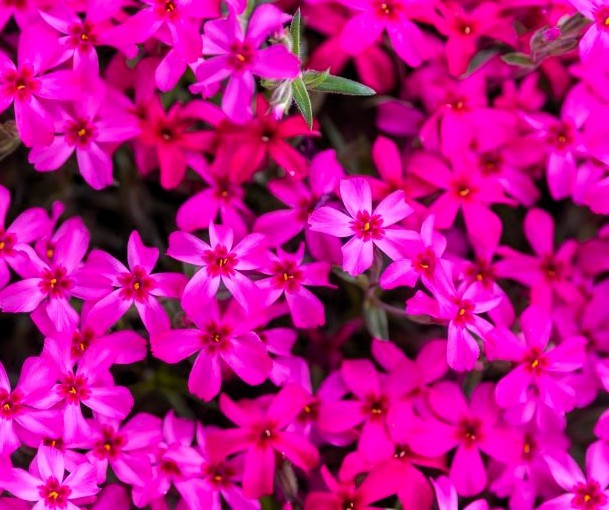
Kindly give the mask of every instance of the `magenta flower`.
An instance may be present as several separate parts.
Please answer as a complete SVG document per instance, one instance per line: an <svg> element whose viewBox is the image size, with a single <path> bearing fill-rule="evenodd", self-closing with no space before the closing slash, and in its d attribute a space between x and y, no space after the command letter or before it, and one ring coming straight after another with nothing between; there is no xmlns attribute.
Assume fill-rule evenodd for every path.
<svg viewBox="0 0 609 510"><path fill-rule="evenodd" d="M305 230L307 248L314 254L321 253L320 247L329 236L310 231L308 221L311 211L328 196L338 191L339 182L345 175L344 171L337 159L335 151L327 150L316 155L312 160L308 173L308 187L305 181L288 178L271 181L268 185L269 191L279 200L291 208L287 210L280 209L259 216L256 220L254 230L267 236L270 243L276 246L280 246ZM334 241L338 241L330 237Z"/></svg>
<svg viewBox="0 0 609 510"><path fill-rule="evenodd" d="M263 4L255 9L244 32L237 17L232 13L225 19L209 21L205 24L203 51L204 55L216 55L197 66L196 74L198 81L196 87L207 87L224 79L230 78L223 97L222 107L226 114L235 121L242 122L249 119L252 113L251 104L254 95L255 85L254 75L269 79L284 79L295 78L300 71L299 59L284 46L277 44L259 50L261 45L271 33L280 29L291 18L273 5Z"/></svg>
<svg viewBox="0 0 609 510"><path fill-rule="evenodd" d="M554 221L549 213L540 209L530 209L527 214L524 223L524 234L534 251L534 255L529 255L518 252L509 247L500 247L498 253L504 258L495 265L498 276L515 280L531 289L531 302L549 310L556 297L567 303L576 304L581 298L580 292L573 279L573 259L578 245L573 241L568 240L562 244L558 250L554 250Z"/></svg>
<svg viewBox="0 0 609 510"><path fill-rule="evenodd" d="M512 447L515 440L515 432L501 422L498 408L494 400L494 385L487 383L480 384L473 393L469 405L458 385L448 382L439 382L429 393L429 405L438 419L430 417L413 426L410 445L415 452L421 455L432 456L442 455L456 448L450 471L450 478L460 495L472 496L481 492L487 485L487 473L481 455L481 451L493 458L502 462L508 462L516 453Z"/></svg>
<svg viewBox="0 0 609 510"><path fill-rule="evenodd" d="M461 75L466 71L470 60L477 51L477 45L481 37L488 36L509 45L515 45L517 40L516 32L509 20L501 16L501 7L493 3L484 1L476 4L475 8L468 12L457 2L441 2L436 5L441 16L436 20L435 25L439 32L448 37L445 48L449 71L454 75Z"/></svg>
<svg viewBox="0 0 609 510"><path fill-rule="evenodd" d="M449 275L444 275L432 289L434 293L435 301L420 291L407 302L406 312L414 315L425 314L448 322L448 337L447 356L449 367L459 371L466 371L474 368L480 353L480 346L476 338L485 339L492 326L489 322L477 315L497 307L503 296L489 296L487 292L476 285L462 285L456 289Z"/></svg>
<svg viewBox="0 0 609 510"><path fill-rule="evenodd" d="M194 169L208 186L201 191L190 196L178 210L176 217L176 223L179 229L186 232L190 232L200 229L208 229L210 224L217 221L219 216L222 224L228 224L233 228L237 237L242 238L248 233L247 220L251 220L253 214L244 203L245 193L241 181L226 174L224 166L218 163L225 162L221 157L217 157L212 168L198 168Z"/></svg>
<svg viewBox="0 0 609 510"><path fill-rule="evenodd" d="M419 239L413 240L406 244L404 248L404 257L393 262L384 271L380 280L380 284L383 289L390 289L400 286L414 287L419 279L427 286L433 286L438 277L449 272L451 267L449 262L441 258L446 248L446 239L440 234L434 231L434 218L432 214L422 223Z"/></svg>
<svg viewBox="0 0 609 510"><path fill-rule="evenodd" d="M259 271L271 277L259 281L258 286L268 292L267 305L275 302L283 293L287 303L295 326L301 328L310 328L320 326L325 323L325 317L323 304L317 297L304 287L310 285L317 286L334 287L328 280L330 269L330 264L326 262L316 262L308 264L302 264L305 245L301 243L296 253L290 254L278 248L277 255L270 254L269 263Z"/></svg>
<svg viewBox="0 0 609 510"><path fill-rule="evenodd" d="M31 317L38 328L45 336L45 342L57 343L57 348L68 353L70 361L77 362L87 351L93 351L95 356L109 356L110 364L130 364L143 360L147 354L147 341L134 331L124 330L108 333L106 328L100 328L100 325L91 321L88 314L91 306L86 304L81 312L80 323L65 331L58 331L56 327L46 314L35 310Z"/></svg>
<svg viewBox="0 0 609 510"><path fill-rule="evenodd" d="M609 502L609 480L606 460L597 442L589 447L586 453L586 469L584 473L572 458L566 453L545 456L546 461L555 480L565 493L544 503L538 508L538 510L570 510L574 509L589 510L600 510L606 507Z"/></svg>
<svg viewBox="0 0 609 510"><path fill-rule="evenodd" d="M184 105L176 102L166 113L158 97L154 96L142 103L143 115L140 126L142 131L135 149L136 161L141 172L145 174L159 166L161 185L167 189L176 187L183 180L188 166L199 168L205 166L205 161L203 155L199 153L210 148L212 137L210 132L192 130L197 120L206 120L199 118L198 112L199 108L196 101L192 101Z"/></svg>
<svg viewBox="0 0 609 510"><path fill-rule="evenodd" d="M136 117L127 113L132 107L127 98L110 89L99 89L94 93L88 95L81 101L74 104L73 108L62 111L60 115L61 120L57 122L59 134L55 136L53 143L47 147L34 147L30 153L29 160L38 171L51 171L60 168L75 151L80 172L86 182L97 190L113 183L111 151L121 143L138 135L140 131ZM109 107L101 108L105 104L109 104Z"/></svg>
<svg viewBox="0 0 609 510"><path fill-rule="evenodd" d="M250 499L245 497L239 484L241 482L243 467L243 456L237 456L230 459L225 459L215 454L213 442L213 428L205 429L198 424L196 435L198 447L196 449L199 459L198 477L181 482L177 488L184 499L191 507L195 508L199 505L212 509L221 507L221 499L225 500L234 510L259 510L259 504L257 500Z"/></svg>
<svg viewBox="0 0 609 510"><path fill-rule="evenodd" d="M503 407L521 406L525 409L522 414L528 414L526 409L533 407L537 401L556 413L561 415L573 409L575 402L575 391L564 379L564 375L582 368L586 358L585 339L578 337L566 339L554 348L547 348L550 338L552 322L543 309L531 306L521 315L521 323L524 339L520 338L508 331L495 330L489 334L488 354L490 358L514 361L516 367L498 383L496 389L496 399L498 404Z"/></svg>
<svg viewBox="0 0 609 510"><path fill-rule="evenodd" d="M475 163L470 160L471 155L463 154L453 161L453 167L452 172L444 165L437 165L432 172L425 172L423 165L418 171L421 177L439 188L442 192L429 208L429 213L434 215L436 228L445 229L452 226L458 212L462 211L468 233L471 237L483 239L488 236L492 238L499 237L502 230L502 225L500 219L490 208L492 204L497 203L512 204L511 200L504 195L501 185L492 177L484 176L476 167Z"/></svg>
<svg viewBox="0 0 609 510"><path fill-rule="evenodd" d="M111 19L118 14L122 6L118 3L109 3L98 0L88 1L86 16L84 20L80 18L76 12L68 7L59 4L47 11L41 11L40 15L49 25L62 34L59 38L59 43L65 51L62 59L72 58L74 70L82 73L83 78L92 79L99 74L99 64L96 46L103 45L113 46L133 58L137 53L136 45L127 45L116 39L112 31L113 25Z"/></svg>
<svg viewBox="0 0 609 510"><path fill-rule="evenodd" d="M377 507L371 505L396 493L398 488L404 481L394 475L393 471L382 466L372 470L360 485L351 480L336 480L324 465L321 469L322 477L330 492L311 492L305 502L305 510L340 510L344 509L355 510L372 510Z"/></svg>
<svg viewBox="0 0 609 510"><path fill-rule="evenodd" d="M182 305L188 314L200 307L202 302L206 303L214 299L221 281L237 301L247 311L260 307L262 303L256 302L262 293L251 279L245 276L241 271L259 269L264 263L265 238L260 234L252 234L245 237L233 247L234 237L232 228L211 223L209 229L210 245L192 235L182 232L171 233L167 254L176 259L200 267L185 287L182 299Z"/></svg>
<svg viewBox="0 0 609 510"><path fill-rule="evenodd" d="M394 445L389 435L387 418L392 408L406 393L405 388L398 377L382 378L369 360L349 360L342 363L341 373L346 386L354 396L354 400L344 400L328 402L319 410L319 416L318 425L321 430L333 433L342 433L363 423L358 442L358 450L365 458L377 461L387 457L394 452Z"/></svg>
<svg viewBox="0 0 609 510"><path fill-rule="evenodd" d="M438 510L458 510L459 508L458 495L454 485L448 477L442 476L435 480L431 480L435 491L438 508ZM464 510L488 510L489 508L488 504L485 500L480 499L464 507Z"/></svg>
<svg viewBox="0 0 609 510"><path fill-rule="evenodd" d="M11 470L8 480L3 481L3 487L18 498L27 501L37 503L33 506L38 510L52 510L59 509L76 510L80 507L71 501L96 495L99 490L96 481L94 467L87 463L77 465L68 476L64 478L65 470L63 454L59 453L55 449L40 447L35 460L30 466L30 472L17 468Z"/></svg>
<svg viewBox="0 0 609 510"><path fill-rule="evenodd" d="M114 289L94 305L89 313L89 320L103 330L113 326L133 304L137 310L141 319L149 333L157 333L170 328L170 321L167 313L156 298L160 297L179 298L186 282L185 276L178 273L151 273L159 257L159 249L144 246L138 231L134 231L130 236L127 249L129 269L113 257L103 251L95 250L89 255L86 266L86 272L99 274L108 279Z"/></svg>
<svg viewBox="0 0 609 510"><path fill-rule="evenodd" d="M15 388L11 391L10 381L2 363L0 363L0 455L11 455L21 444L20 436L26 433L43 434L47 432L56 413L52 411L40 411L29 406L48 391L47 381L50 371L46 362L40 358L33 357L25 359L21 371L21 376Z"/></svg>
<svg viewBox="0 0 609 510"><path fill-rule="evenodd" d="M151 346L154 356L168 363L176 363L198 352L189 377L188 386L191 393L207 401L213 399L220 391L222 380L222 361L232 368L235 373L249 385L260 385L270 374L272 366L264 345L256 334L247 327L247 321L244 321L244 311L232 300L228 305L225 313L221 316L218 302L213 298L203 307L195 307L189 313L189 317L198 329L183 329L167 330L151 337Z"/></svg>
<svg viewBox="0 0 609 510"><path fill-rule="evenodd" d="M116 420L109 420L101 423L96 421L92 422L90 434L87 438L87 444L90 450L87 454L88 461L96 468L98 482L103 483L106 479L109 466L120 481L132 485L144 485L147 477L151 476L151 470L149 456L158 446L162 438L162 422L158 417L145 413L138 413L121 427Z"/></svg>
<svg viewBox="0 0 609 510"><path fill-rule="evenodd" d="M153 455L151 456L153 460L152 473L145 481L143 485L135 486L133 490L133 502L140 508L150 504L154 505L154 501L161 499L167 494L173 485L182 493L182 486L199 474L200 458L195 449L191 446L195 435L195 423L191 420L176 417L173 411L169 411L162 422L162 435Z"/></svg>
<svg viewBox="0 0 609 510"><path fill-rule="evenodd" d="M170 40L170 44L182 58L189 62L193 62L201 56L201 45L200 28L201 20L205 18L216 18L221 15L220 0L144 0L142 9L110 33L113 39L123 44L142 43L154 35L165 42Z"/></svg>
<svg viewBox="0 0 609 510"><path fill-rule="evenodd" d="M7 227L5 226L6 222L6 215L10 205L11 199L9 191L4 187L0 185L0 289L4 288L10 279L10 274L7 265L19 264L19 253L22 247L47 235L51 225L48 215L42 208L32 208L27 210L22 213Z"/></svg>
<svg viewBox="0 0 609 510"><path fill-rule="evenodd" d="M93 356L94 352L90 352L81 357L75 370L67 352L55 348L57 344L47 343L42 356L51 364L52 374L45 380L47 391L31 404L39 409L60 409L63 419L65 441L85 441L90 435L90 426L83 415L81 404L103 417L112 420L123 420L133 407L133 398L127 388L114 385L112 377L108 370L110 364L108 356Z"/></svg>
<svg viewBox="0 0 609 510"><path fill-rule="evenodd" d="M89 234L84 224L80 218L75 217L65 222L61 229L63 234L58 237L53 261L44 262L32 248L24 245L21 249L23 258L17 270L24 279L8 286L0 292L0 308L9 313L31 312L41 305L49 317L56 325L58 331L64 331L74 326L78 320L78 314L72 307L69 300L73 295L85 299L99 296L99 281L80 280L82 260L88 248Z"/></svg>
<svg viewBox="0 0 609 510"><path fill-rule="evenodd" d="M422 14L425 10L424 3L413 0L359 0L341 2L346 6L359 12L349 20L345 26L341 35L341 42L344 49L354 55L358 54L375 43L386 30L393 48L403 61L413 67L418 67L427 56L426 40L420 28L413 22L412 18Z"/></svg>
<svg viewBox="0 0 609 510"><path fill-rule="evenodd" d="M392 226L407 216L412 210L405 200L404 191L397 191L389 195L373 210L370 184L363 178L343 179L340 184L341 197L349 215L329 206L320 207L311 214L309 224L312 230L340 237L352 237L342 248L343 258L343 269L353 275L359 275L371 266L374 258L374 247L376 246L393 259L403 258L401 243L416 238L416 233Z"/></svg>
<svg viewBox="0 0 609 510"><path fill-rule="evenodd" d="M310 470L318 463L319 457L317 449L299 434L283 430L293 422L306 404L310 397L306 391L297 385L286 385L272 400L265 411L247 401L236 403L225 395L220 396L220 410L234 423L240 428L220 431L213 438L218 441L218 447L225 455L246 450L243 478L243 494L249 498L256 498L273 493L273 484L276 462L276 452L284 456L301 469Z"/></svg>
<svg viewBox="0 0 609 510"><path fill-rule="evenodd" d="M596 60L604 55L609 47L609 3L605 0L568 0L572 5L587 18L594 22L587 30L579 42L579 52L582 60Z"/></svg>
<svg viewBox="0 0 609 510"><path fill-rule="evenodd" d="M53 119L41 100L76 100L82 87L77 82L75 75L70 71L58 71L48 74L43 73L57 64L60 51L58 43L51 31L40 25L32 25L22 32L19 39L18 58L17 67L4 53L0 51L0 112L5 110L14 102L15 118L20 137L27 146L48 145L53 141Z"/></svg>

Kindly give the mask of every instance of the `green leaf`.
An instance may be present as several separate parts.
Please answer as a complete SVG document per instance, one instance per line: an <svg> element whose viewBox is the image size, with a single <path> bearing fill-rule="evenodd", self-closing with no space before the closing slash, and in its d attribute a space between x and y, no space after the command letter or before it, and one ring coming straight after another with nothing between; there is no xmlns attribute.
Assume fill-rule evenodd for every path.
<svg viewBox="0 0 609 510"><path fill-rule="evenodd" d="M312 129L313 125L313 117L311 101L306 87L302 78L299 77L292 82L293 98L298 108L306 121L308 126Z"/></svg>
<svg viewBox="0 0 609 510"><path fill-rule="evenodd" d="M292 52L301 59L301 47L300 43L301 37L301 14L299 8L294 15L290 27L290 33L292 41Z"/></svg>
<svg viewBox="0 0 609 510"><path fill-rule="evenodd" d="M364 304L364 318L368 330L372 336L382 339L389 339L389 331L387 313L382 309L375 305L375 303L371 300L366 300Z"/></svg>
<svg viewBox="0 0 609 510"><path fill-rule="evenodd" d="M559 23L561 31L561 35L566 36L578 36L581 32L581 31L592 23L589 19L585 18L581 13L577 13L572 16L568 17Z"/></svg>
<svg viewBox="0 0 609 510"><path fill-rule="evenodd" d="M328 75L324 81L314 86L315 87L309 86L310 89L315 91L357 96L371 96L377 94L373 89L355 81L341 77L332 75Z"/></svg>
<svg viewBox="0 0 609 510"><path fill-rule="evenodd" d="M534 63L531 60L529 56L523 53L519 53L513 52L515 53L508 53L500 57L505 63L516 66L523 67L534 67Z"/></svg>
<svg viewBox="0 0 609 510"><path fill-rule="evenodd" d="M329 69L322 72L318 71L308 70L303 72L302 75L303 80L308 89L312 89L327 79L328 76L330 76Z"/></svg>

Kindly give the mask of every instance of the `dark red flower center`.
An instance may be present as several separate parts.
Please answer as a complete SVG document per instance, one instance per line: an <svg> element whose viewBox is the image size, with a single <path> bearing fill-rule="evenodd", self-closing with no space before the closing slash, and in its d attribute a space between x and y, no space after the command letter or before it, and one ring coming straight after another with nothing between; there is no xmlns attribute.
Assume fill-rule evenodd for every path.
<svg viewBox="0 0 609 510"><path fill-rule="evenodd" d="M287 292L296 292L300 287L303 277L302 271L299 268L295 261L287 260L289 261L282 261L274 263L271 269L273 273L272 281L275 288L279 289L283 289Z"/></svg>
<svg viewBox="0 0 609 510"><path fill-rule="evenodd" d="M72 24L68 29L68 46L75 49L86 50L90 49L92 45L96 44L98 39L97 35L94 31L94 26L90 21L86 20L81 23Z"/></svg>
<svg viewBox="0 0 609 510"><path fill-rule="evenodd" d="M402 5L394 0L376 0L374 7L375 14L379 17L388 20L394 21L398 19L402 13L403 9Z"/></svg>
<svg viewBox="0 0 609 510"><path fill-rule="evenodd" d="M233 68L238 71L242 70L250 66L253 61L255 54L255 50L248 41L236 42L231 46L230 52L230 63Z"/></svg>
<svg viewBox="0 0 609 510"><path fill-rule="evenodd" d="M5 256L11 256L14 252L13 248L17 241L15 234L5 232L4 230L0 230L0 257Z"/></svg>
<svg viewBox="0 0 609 510"><path fill-rule="evenodd" d="M547 137L548 139L548 143L553 146L557 150L567 150L574 142L575 136L573 127L565 123L564 123L550 127Z"/></svg>
<svg viewBox="0 0 609 510"><path fill-rule="evenodd" d="M574 496L571 502L571 507L587 510L596 510L603 507L607 504L608 500L607 496L603 492L598 482L594 480L590 480L586 483L578 483L572 490Z"/></svg>
<svg viewBox="0 0 609 510"><path fill-rule="evenodd" d="M237 257L228 251L227 248L221 245L217 245L215 249L206 251L203 255L203 260L207 267L208 274L213 277L220 276L230 276L234 274L234 268L237 263Z"/></svg>
<svg viewBox="0 0 609 510"><path fill-rule="evenodd" d="M456 325L460 326L464 326L470 324L473 319L473 314L474 306L472 302L465 300L457 299L454 301L457 306L457 311L453 321Z"/></svg>
<svg viewBox="0 0 609 510"><path fill-rule="evenodd" d="M418 254L413 262L413 266L416 271L423 273L427 275L431 275L435 269L436 261L436 256L432 249L428 248Z"/></svg>
<svg viewBox="0 0 609 510"><path fill-rule="evenodd" d="M29 65L25 65L16 70L9 70L0 76L0 90L6 95L15 96L15 100L25 101L29 101L31 95L37 93L40 88L40 80L35 77L33 68Z"/></svg>
<svg viewBox="0 0 609 510"><path fill-rule="evenodd" d="M4 389L0 389L0 418L10 419L17 415L21 411L22 407L22 396L18 390L11 393Z"/></svg>
<svg viewBox="0 0 609 510"><path fill-rule="evenodd" d="M560 280L562 277L563 269L562 265L559 261L555 260L554 256L548 255L541 260L540 269L547 281L553 281Z"/></svg>
<svg viewBox="0 0 609 510"><path fill-rule="evenodd" d="M151 292L156 286L154 280L149 276L145 269L140 266L136 266L130 273L124 273L118 277L118 281L122 288L120 294L123 299L133 299L139 302L146 302Z"/></svg>
<svg viewBox="0 0 609 510"><path fill-rule="evenodd" d="M232 328L225 324L217 324L214 320L206 325L201 334L201 340L203 345L209 349L214 350L220 350L228 346L229 341L232 336Z"/></svg>
<svg viewBox="0 0 609 510"><path fill-rule="evenodd" d="M72 491L71 491L70 487L62 485L55 477L51 477L47 480L46 484L39 487L39 494L46 504L46 508L65 508L68 502L68 498Z"/></svg>
<svg viewBox="0 0 609 510"><path fill-rule="evenodd" d="M52 297L65 297L68 292L74 287L74 281L67 274L67 270L62 266L57 266L50 269L43 270L39 287L43 293L47 294Z"/></svg>
<svg viewBox="0 0 609 510"><path fill-rule="evenodd" d="M72 373L68 373L64 377L59 386L59 394L70 404L76 404L83 400L87 399L90 395L87 379L82 375L76 375Z"/></svg>
<svg viewBox="0 0 609 510"><path fill-rule="evenodd" d="M209 482L216 487L231 486L231 479L233 479L235 475L234 469L223 463L212 463L203 465L202 470L202 475Z"/></svg>
<svg viewBox="0 0 609 510"><path fill-rule="evenodd" d="M594 13L594 18L597 25L601 30L609 30L609 6L604 5L599 7Z"/></svg>
<svg viewBox="0 0 609 510"><path fill-rule="evenodd" d="M354 220L351 221L350 226L355 235L359 238L365 241L369 241L373 239L381 239L384 234L383 221L380 215L375 214L371 214L366 211L359 211Z"/></svg>
<svg viewBox="0 0 609 510"><path fill-rule="evenodd" d="M123 436L121 435L110 426L104 426L102 430L102 437L94 443L93 453L100 459L114 459L118 457L121 452L122 447L124 446L126 442Z"/></svg>
<svg viewBox="0 0 609 510"><path fill-rule="evenodd" d="M95 338L96 335L92 329L87 327L83 331L77 330L72 335L71 353L74 358L79 358L87 350L91 343Z"/></svg>
<svg viewBox="0 0 609 510"><path fill-rule="evenodd" d="M481 436L482 429L481 422L475 418L466 418L459 423L457 433L458 438L465 446L470 447L482 440L482 434Z"/></svg>
<svg viewBox="0 0 609 510"><path fill-rule="evenodd" d="M88 120L80 118L82 119L77 119L68 121L65 126L65 139L68 144L80 148L88 148L91 142L97 138L98 131L95 125Z"/></svg>
<svg viewBox="0 0 609 510"><path fill-rule="evenodd" d="M544 372L548 365L548 361L545 355L542 350L538 347L532 347L525 355L523 361L525 368L528 372L535 375L539 375Z"/></svg>

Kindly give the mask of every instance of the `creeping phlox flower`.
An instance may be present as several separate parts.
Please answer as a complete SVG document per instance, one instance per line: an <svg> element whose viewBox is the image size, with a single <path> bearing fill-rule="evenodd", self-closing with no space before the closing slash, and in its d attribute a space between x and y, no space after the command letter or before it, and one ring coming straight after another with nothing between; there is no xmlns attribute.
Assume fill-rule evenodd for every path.
<svg viewBox="0 0 609 510"><path fill-rule="evenodd" d="M0 323L0 509L33 510L209 510L371 510L379 507L412 510L609 510L609 226L609 0L335 0L269 3L262 0L0 0ZM356 79L383 95L371 101L354 96L374 93ZM345 93L324 101L326 92Z"/></svg>

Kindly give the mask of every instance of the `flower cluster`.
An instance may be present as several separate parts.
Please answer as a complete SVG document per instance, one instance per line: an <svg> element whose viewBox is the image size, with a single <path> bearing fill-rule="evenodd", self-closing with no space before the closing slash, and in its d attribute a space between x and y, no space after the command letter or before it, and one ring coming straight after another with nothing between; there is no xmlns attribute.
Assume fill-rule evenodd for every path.
<svg viewBox="0 0 609 510"><path fill-rule="evenodd" d="M46 510L208 509L361 510L379 507L418 510L596 510L609 509L609 230L605 224L609 208L609 0L282 0L277 2L234 0L0 0L0 162L18 163L21 176L0 181L0 319L4 331L29 338L16 348L0 347L0 508ZM102 203L130 214L104 217ZM43 199L35 193L36 182L44 182ZM376 92L384 95L373 101L359 98ZM333 102L320 93L344 94Z"/></svg>

